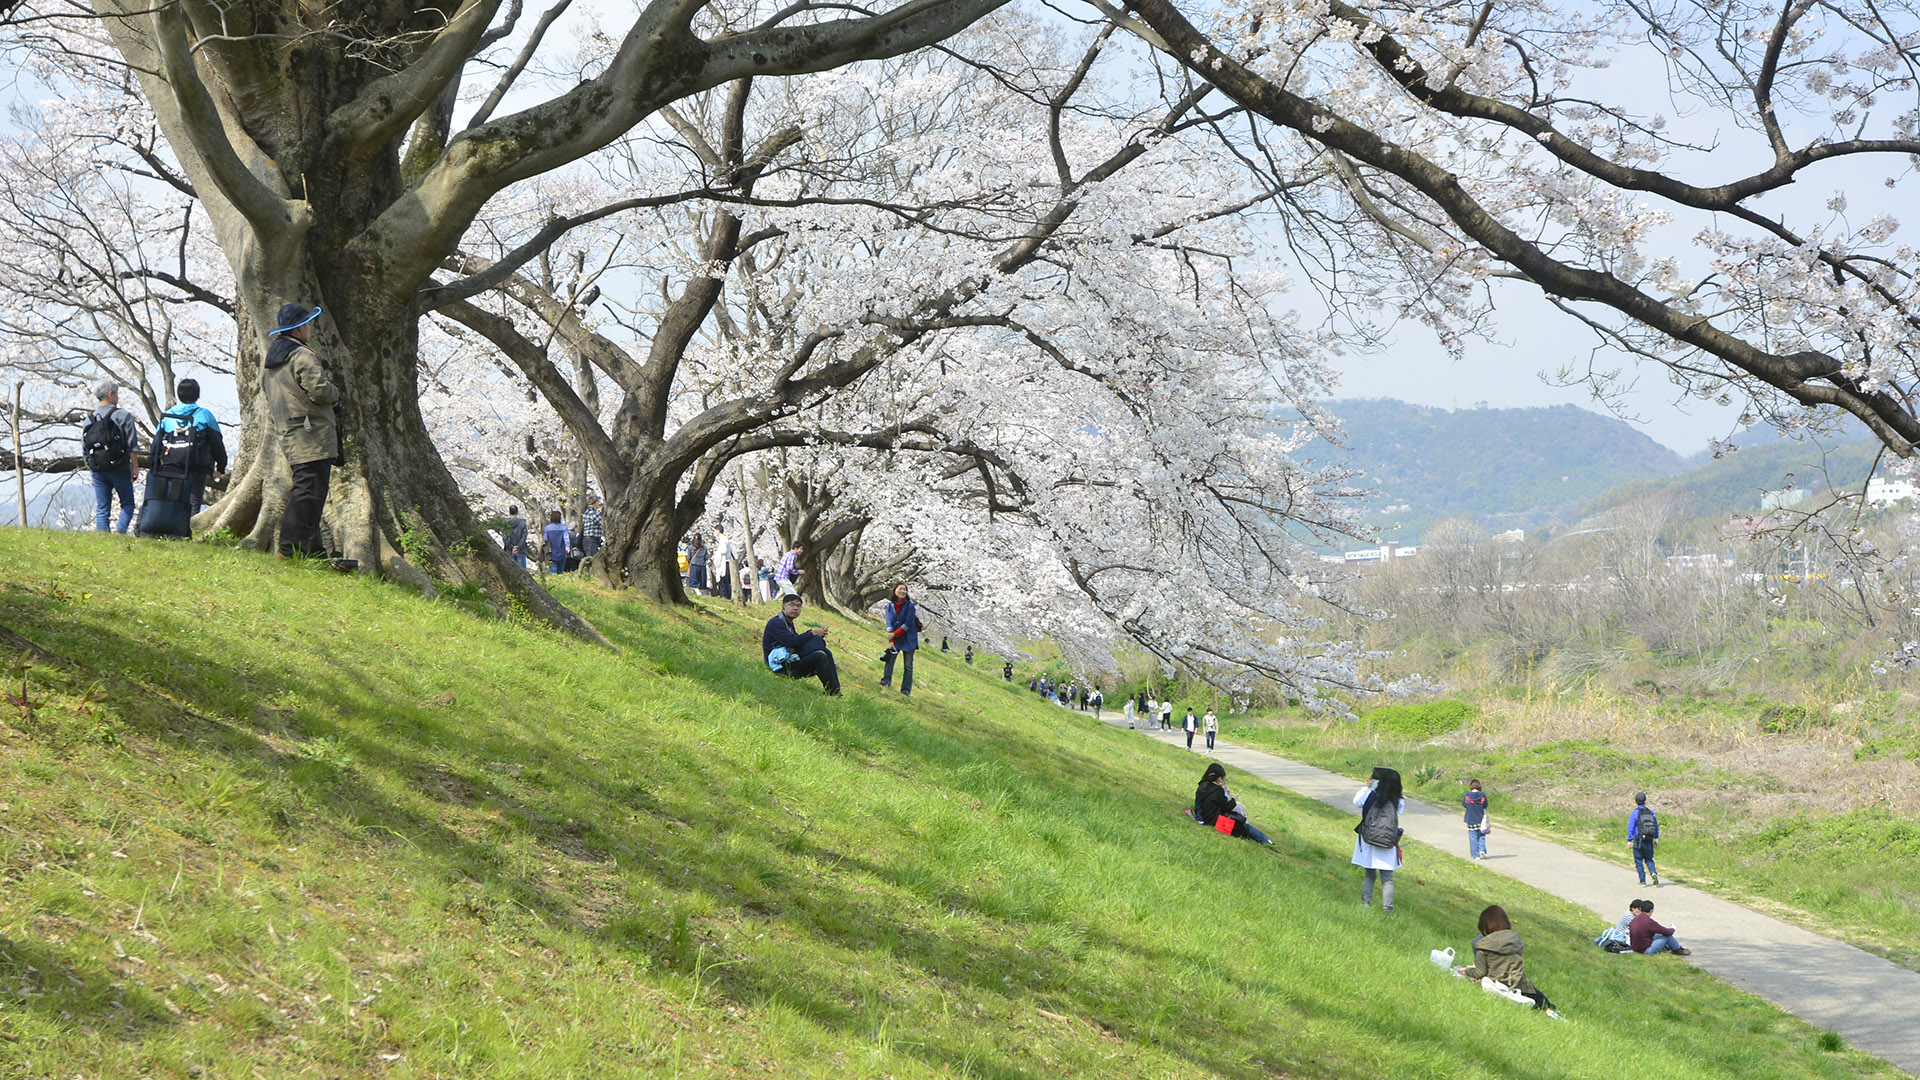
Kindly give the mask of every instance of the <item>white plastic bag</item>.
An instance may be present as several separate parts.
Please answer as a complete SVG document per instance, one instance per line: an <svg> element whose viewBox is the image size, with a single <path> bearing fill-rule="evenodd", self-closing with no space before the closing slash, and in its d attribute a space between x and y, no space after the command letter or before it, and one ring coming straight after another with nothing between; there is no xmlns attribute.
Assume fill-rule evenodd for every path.
<svg viewBox="0 0 1920 1080"><path fill-rule="evenodd" d="M1522 994L1503 985L1489 977L1480 980L1482 989L1487 992L1504 998L1515 1003L1524 1004L1530 1007L1534 1005L1533 1000Z"/></svg>
<svg viewBox="0 0 1920 1080"><path fill-rule="evenodd" d="M1451 946L1444 949L1431 950L1430 959L1435 965L1444 969L1450 969L1453 965L1455 951Z"/></svg>

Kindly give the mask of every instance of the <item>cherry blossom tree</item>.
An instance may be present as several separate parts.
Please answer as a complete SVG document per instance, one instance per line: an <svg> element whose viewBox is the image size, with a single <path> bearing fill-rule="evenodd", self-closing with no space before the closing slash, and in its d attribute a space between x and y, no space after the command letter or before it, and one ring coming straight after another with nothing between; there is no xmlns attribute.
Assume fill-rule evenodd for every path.
<svg viewBox="0 0 1920 1080"><path fill-rule="evenodd" d="M416 533L430 534L441 573L479 583L497 596L518 595L541 617L589 635L592 629L547 597L482 532L433 443L418 402L421 292L495 196L518 182L562 168L612 143L663 105L736 79L824 70L863 58L893 56L943 39L1005 0L915 1L870 13L802 4L782 9L664 0L641 4L612 54L592 75L516 111L495 115L521 84L563 3L516 39L520 7L484 0L430 9L378 3L343 21L282 3L246 7L129 4L111 0L89 10L61 9L81 18L96 17L111 43L95 43L93 56L116 54L135 74L186 179L200 200L234 275L239 344L236 369L249 427L259 421L258 363L277 308L289 301L320 301L330 312L315 339L344 385L347 466L336 482L326 517L336 544L364 564L430 586L394 547L405 517ZM240 466L235 490L222 503L221 522L263 544L274 534L287 473L272 440L260 439ZM473 74L495 87L462 129L453 127L462 81ZM525 54L501 69L484 63L512 44Z"/></svg>
<svg viewBox="0 0 1920 1080"><path fill-rule="evenodd" d="M1456 343L1487 311L1492 280L1529 286L1594 331L1604 347L1660 363L1692 393L1750 404L1749 416L1802 427L1823 410L1854 415L1899 455L1911 455L1920 431L1910 396L1917 381L1914 254L1876 189L1901 183L1920 144L1912 7L1854 3L1579 4L1234 3L1201 11L1166 0L1141 0L1123 17L1140 38L1263 119L1251 168L1322 172L1290 236L1353 295L1429 320ZM1663 83L1680 123L1654 108L1648 88ZM1793 187L1832 193L1810 201L1782 197Z"/></svg>
<svg viewBox="0 0 1920 1080"><path fill-rule="evenodd" d="M84 468L78 452L78 426L92 407L91 387L104 378L123 386L122 402L150 433L173 400L177 378L229 375L232 355L231 284L196 205L159 148L154 124L123 85L92 84L40 108L16 110L16 130L0 142L0 331L10 373L26 384L28 404L22 415L25 464L30 471L55 474Z"/></svg>

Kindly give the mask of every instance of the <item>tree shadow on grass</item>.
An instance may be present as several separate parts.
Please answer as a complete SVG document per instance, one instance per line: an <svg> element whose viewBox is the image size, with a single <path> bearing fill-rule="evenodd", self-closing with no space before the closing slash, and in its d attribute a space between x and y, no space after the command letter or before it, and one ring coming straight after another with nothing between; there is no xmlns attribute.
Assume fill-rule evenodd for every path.
<svg viewBox="0 0 1920 1080"><path fill-rule="evenodd" d="M137 1042L150 1030L174 1022L163 1000L133 978L117 975L49 942L38 942L0 936L0 993L9 1001L9 1008L65 1028ZM0 1012L0 1038L19 1039L21 1033L9 1031Z"/></svg>
<svg viewBox="0 0 1920 1080"><path fill-rule="evenodd" d="M751 815L718 799L661 799L644 782L612 783L576 750L556 739L513 737L496 727L476 736L444 713L423 707L345 646L320 646L335 678L325 684L287 675L272 685L342 716L379 715L380 732L307 716L298 727L250 707L269 687L236 687L214 695L238 720L202 716L173 699L199 700L197 679L219 660L185 643L170 645L177 663L157 666L148 684L82 668L124 696L144 697L136 713L139 732L194 752L225 754L253 778L310 783L330 811L394 831L448 878L489 880L563 930L647 953L675 971L699 964L704 927L676 930L672 916L635 910L613 920L582 910L573 894L514 868L494 844L472 840L427 811L395 804L364 783L366 771L387 774L446 806L493 810L541 845L578 859L617 853L624 871L679 893L688 905L702 897L742 922L779 920L849 960L804 971L736 963L705 968L702 976L722 997L746 1004L778 1003L853 1039L874 1037L874 1019L899 1003L850 995L842 981L868 952L987 997L1057 1010L1226 1076L1268 1076L1268 1068L1235 1059L1244 1046L1217 1042L1212 1024L1181 1019L1190 1007L1149 974L1120 989L1088 964L1023 949L1016 936L1031 927L1017 907L943 884L944 870L821 849L804 835L771 835L778 814ZM903 760L1006 814L1046 823L1062 799L1114 806L1140 778L1087 748L1061 746L1046 720L969 725L949 716L919 716L869 699L822 702L815 687L774 678L744 680L724 661L681 659L674 666L715 693L772 716L850 760L900 769ZM1054 911L1085 940L1089 955L1119 957L1141 972L1206 972L1225 987L1222 1002L1280 1011L1280 1021L1315 1020L1373 1031L1394 1001L1363 988L1314 994L1276 978L1243 973L1202 952L1113 931L1091 915ZM1172 812L1183 793L1171 793L1165 826L1140 858L1218 857L1256 873L1267 853L1194 827ZM1487 1075L1542 1075L1528 1063L1492 1047L1459 1047L1454 1032L1402 1015L1394 1037L1438 1055L1472 1062ZM1308 871L1295 902L1351 905L1355 873L1322 844L1299 839L1293 853ZM898 895L912 896L923 909L959 908L1002 932L960 937L899 917ZM1483 900L1456 886L1435 897L1422 928L1467 925ZM893 1045L937 1068L963 1057L968 1028ZM505 756L550 774L509 795L494 776L461 770ZM644 811L636 824L578 826L580 803ZM112 626L91 625L107 656L153 646ZM1050 1074L1016 1062L971 1062L974 1073L1007 1080ZM1060 852L1090 840L1079 827L1041 825L1042 842ZM333 739L352 759L348 766L305 755L295 740ZM872 824L911 839L920 821L882 808ZM644 763L641 780L692 764L684 751ZM1346 817L1334 808L1299 803L1301 819ZM813 875L801 863L810 856L835 858L837 870ZM1301 1070L1319 1073L1310 1048L1287 1050ZM1545 918L1527 932L1586 934ZM872 893L871 881L896 894L891 904ZM995 1032L986 1038L998 1047L1020 1038ZM724 781L726 762L702 762ZM1356 947L1366 945L1365 929L1355 922ZM35 612L36 626L59 613Z"/></svg>

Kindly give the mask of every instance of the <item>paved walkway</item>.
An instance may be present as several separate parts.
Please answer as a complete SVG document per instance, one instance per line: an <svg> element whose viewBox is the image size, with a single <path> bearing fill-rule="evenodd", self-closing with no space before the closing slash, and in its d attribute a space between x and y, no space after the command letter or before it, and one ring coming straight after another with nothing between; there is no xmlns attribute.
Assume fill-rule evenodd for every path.
<svg viewBox="0 0 1920 1080"><path fill-rule="evenodd" d="M1686 960L1916 1075L1920 1075L1920 974L1864 951L1683 885L1639 886L1630 867L1611 863L1499 827L1497 818L1484 867L1595 911L1594 933L1617 919L1633 895L1657 900L1656 919L1677 929L1676 937L1694 953ZM1229 766L1349 812L1357 787L1354 779L1220 741L1210 756ZM1402 825L1408 836L1465 860L1466 838L1458 807L1439 808L1408 798ZM1141 733L1182 746L1184 731ZM1111 713L1106 722L1124 728L1124 720ZM1203 734L1196 736L1195 747L1204 747Z"/></svg>

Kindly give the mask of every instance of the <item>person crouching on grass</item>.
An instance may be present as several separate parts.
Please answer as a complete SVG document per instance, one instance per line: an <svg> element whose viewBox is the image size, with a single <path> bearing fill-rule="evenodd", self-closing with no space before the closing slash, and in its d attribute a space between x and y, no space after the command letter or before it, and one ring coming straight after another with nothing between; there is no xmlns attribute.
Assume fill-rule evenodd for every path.
<svg viewBox="0 0 1920 1080"><path fill-rule="evenodd" d="M1503 908L1497 905L1490 905L1483 910L1478 921L1480 936L1473 943L1474 965L1461 969L1459 973L1468 979L1489 979L1532 1000L1535 1008L1557 1015L1551 1002L1531 982L1525 973L1521 957L1523 945Z"/></svg>

